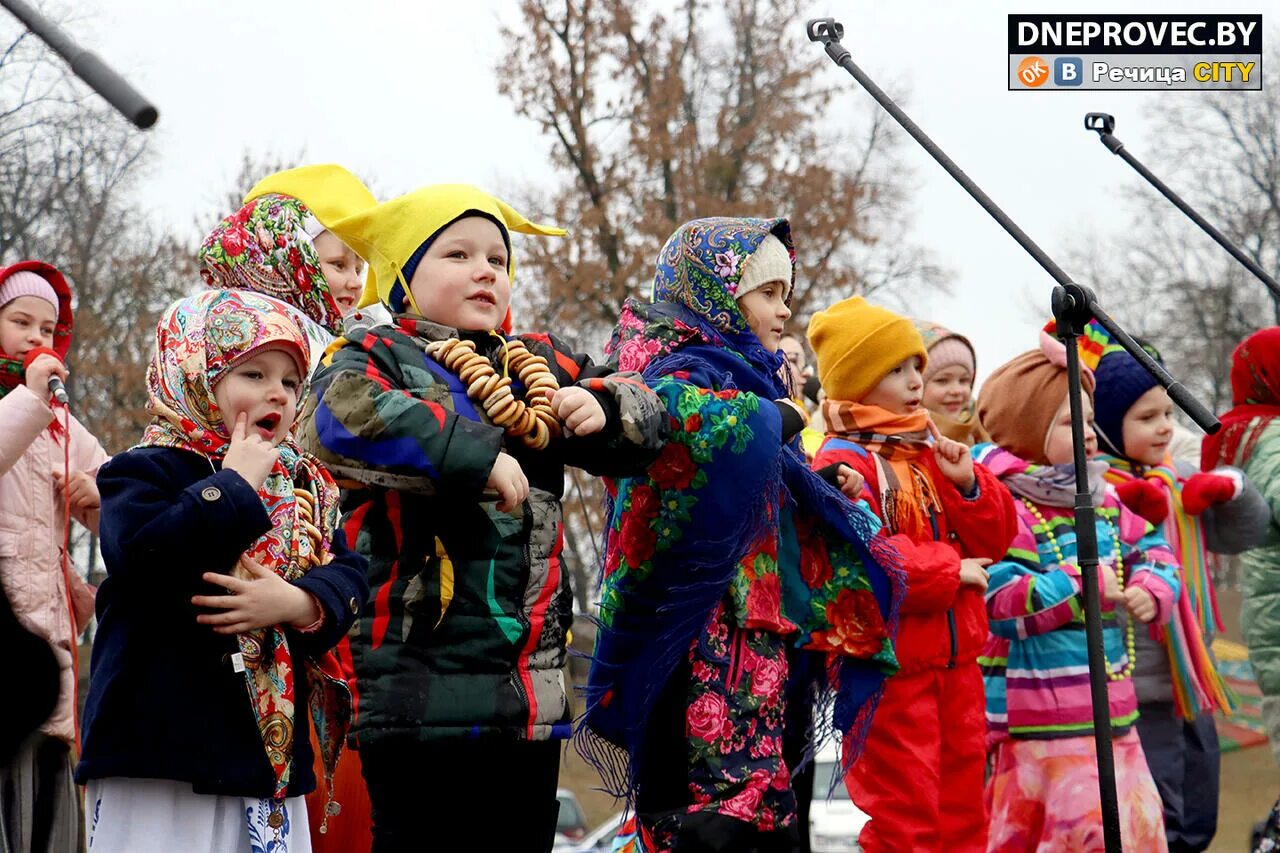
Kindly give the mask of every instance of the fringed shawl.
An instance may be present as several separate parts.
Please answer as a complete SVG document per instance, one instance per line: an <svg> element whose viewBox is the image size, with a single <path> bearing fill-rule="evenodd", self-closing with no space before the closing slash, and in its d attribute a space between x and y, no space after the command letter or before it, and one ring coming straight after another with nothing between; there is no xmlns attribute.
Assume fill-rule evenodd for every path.
<svg viewBox="0 0 1280 853"><path fill-rule="evenodd" d="M599 769L609 792L629 799L645 748L646 723L660 692L748 560L753 577L777 576L784 617L799 629L798 644L833 653L826 677L834 691L833 725L845 738L848 761L856 756L884 679L897 670L891 642L903 582L896 556L875 535L879 523L810 471L797 442L781 443L781 422L771 401L787 396L780 355L768 352L750 331L731 294L744 261L768 232L791 245L789 230L783 220L712 219L689 223L671 237L660 258L653 305L628 301L608 350L622 370L639 370L667 407L673 439L643 476L610 482L599 630L587 691L587 710L578 727L577 749ZM803 542L800 566L780 566L756 546L775 532L782 512L791 512Z"/></svg>

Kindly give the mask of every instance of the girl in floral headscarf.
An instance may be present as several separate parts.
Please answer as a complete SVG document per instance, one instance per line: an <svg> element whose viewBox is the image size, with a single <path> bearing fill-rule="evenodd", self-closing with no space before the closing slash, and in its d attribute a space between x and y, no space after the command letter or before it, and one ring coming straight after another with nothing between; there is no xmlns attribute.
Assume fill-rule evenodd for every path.
<svg viewBox="0 0 1280 853"><path fill-rule="evenodd" d="M687 222L673 234L660 254L651 304L628 300L608 350L622 370L638 370L666 405L673 438L644 475L611 481L600 627L588 687L588 707L579 734L579 750L599 767L613 793L635 800L645 850L790 850L798 843L795 799L781 754L789 643L833 653L834 725L848 737L846 756L851 760L881 684L896 667L890 640L896 605L894 555L872 549L876 520L810 471L796 439L805 420L790 402L778 349L794 278L790 229L786 220L711 218Z"/></svg>
<svg viewBox="0 0 1280 853"><path fill-rule="evenodd" d="M312 364L318 364L320 354L344 328L345 317L353 312L363 287L364 261L329 228L335 221L375 206L376 198L350 171L333 164L320 164L285 170L262 179L245 197L243 206L218 224L204 240L198 253L202 277L208 287L255 292L281 302L295 313L293 318L311 341Z"/></svg>
<svg viewBox="0 0 1280 853"><path fill-rule="evenodd" d="M307 341L294 322L271 301L254 294L218 290L179 300L162 315L148 377L150 422L138 446L116 457L100 471L102 551L108 574L98 594L99 618L77 781L87 785L89 845L106 850L240 851L246 849L310 851L304 795L315 788L308 717L314 720L327 771L331 772L350 720L350 696L327 652L348 631L367 593L363 560L348 549L337 524L337 486L322 465L299 449L290 436L308 375Z"/></svg>
<svg viewBox="0 0 1280 853"><path fill-rule="evenodd" d="M284 170L263 178L245 195L242 208L222 221L206 238L199 252L202 276L210 287L253 291L272 298L297 311L296 319L311 341L311 363L318 367L322 354L335 337L354 325L371 323L374 309L355 310L364 286L365 261L329 228L342 218L376 206L376 198L356 176L337 164L315 164ZM358 750L347 749L335 771L335 795L343 801L343 813L328 824L328 833L313 836L317 853L342 853L371 846L369 797L362 775ZM335 650L354 695L358 693L348 638L343 638ZM313 828L319 827L325 792L316 791L308 799Z"/></svg>

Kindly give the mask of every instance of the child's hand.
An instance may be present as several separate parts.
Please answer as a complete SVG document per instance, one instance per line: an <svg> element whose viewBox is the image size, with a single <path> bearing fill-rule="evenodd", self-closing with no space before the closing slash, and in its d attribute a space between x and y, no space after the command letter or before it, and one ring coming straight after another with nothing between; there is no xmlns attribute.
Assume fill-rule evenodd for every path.
<svg viewBox="0 0 1280 853"><path fill-rule="evenodd" d="M929 424L930 431L935 440L934 454L941 473L963 493L968 493L973 487L976 480L973 463L968 447L962 443L942 436L935 424L930 419Z"/></svg>
<svg viewBox="0 0 1280 853"><path fill-rule="evenodd" d="M71 515L94 533L97 533L101 501L94 476L82 471L73 472L66 482L61 471L53 471L52 476L58 494L65 494L69 500Z"/></svg>
<svg viewBox="0 0 1280 853"><path fill-rule="evenodd" d="M1119 498L1126 507L1158 527L1166 520L1169 510L1168 502L1164 489L1150 480L1143 478L1136 478L1117 485L1116 489Z"/></svg>
<svg viewBox="0 0 1280 853"><path fill-rule="evenodd" d="M1101 577L1103 586L1102 595L1103 601L1115 604L1122 604L1126 602L1126 593L1121 590L1119 581L1113 568L1105 565L1099 565L1097 569Z"/></svg>
<svg viewBox="0 0 1280 853"><path fill-rule="evenodd" d="M41 399L47 401L52 398L47 384L51 376L56 376L65 382L68 376L68 371L66 367L59 359L47 354L43 354L36 357L27 368L25 374L25 385Z"/></svg>
<svg viewBox="0 0 1280 853"><path fill-rule="evenodd" d="M279 458L279 450L268 441L264 439L255 431L250 432L247 428L247 415L242 412L237 417L229 448L224 459L223 468L237 471L254 490L260 489Z"/></svg>
<svg viewBox="0 0 1280 853"><path fill-rule="evenodd" d="M569 386L557 390L550 400L551 407L564 426L566 432L571 435L584 436L596 433L603 429L606 424L606 415L600 403L592 393L578 386Z"/></svg>
<svg viewBox="0 0 1280 853"><path fill-rule="evenodd" d="M1139 587L1131 586L1125 589L1123 596L1125 607L1134 618L1143 623L1148 623L1155 619L1157 612L1157 605L1153 596L1146 590Z"/></svg>
<svg viewBox="0 0 1280 853"><path fill-rule="evenodd" d="M52 474L56 490L60 494L65 493L69 500L72 512L78 514L100 509L100 497L94 477L83 471L76 471L71 473L70 477L64 480L63 472L55 470Z"/></svg>
<svg viewBox="0 0 1280 853"><path fill-rule="evenodd" d="M192 605L222 611L197 615L197 623L211 626L216 633L233 634L279 625L289 625L301 628L312 624L322 617L322 611L312 594L291 584L271 570L243 554L236 567L237 573L248 576L246 580L231 574L205 573L203 579L228 590L232 595L192 596Z"/></svg>
<svg viewBox="0 0 1280 853"><path fill-rule="evenodd" d="M985 592L988 586L989 574L986 568L993 561L985 558L963 558L960 564L960 578L961 584L975 587L981 592Z"/></svg>
<svg viewBox="0 0 1280 853"><path fill-rule="evenodd" d="M840 491L848 498L853 501L859 500L865 483L864 477L850 466L841 464L837 470L837 481Z"/></svg>
<svg viewBox="0 0 1280 853"><path fill-rule="evenodd" d="M485 486L497 492L499 497L497 508L502 512L509 512L526 500L529 493L529 486L527 478L518 462L506 452L499 452Z"/></svg>
<svg viewBox="0 0 1280 853"><path fill-rule="evenodd" d="M1213 504L1231 501L1237 495L1237 483L1231 476L1213 473L1195 473L1185 481L1181 492L1183 508L1190 515L1200 515Z"/></svg>

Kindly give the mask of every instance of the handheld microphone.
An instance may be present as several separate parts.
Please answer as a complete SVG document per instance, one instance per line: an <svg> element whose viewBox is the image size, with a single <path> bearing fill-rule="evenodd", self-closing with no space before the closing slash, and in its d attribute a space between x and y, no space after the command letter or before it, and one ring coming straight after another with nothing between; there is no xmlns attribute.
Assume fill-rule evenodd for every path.
<svg viewBox="0 0 1280 853"><path fill-rule="evenodd" d="M63 405L69 405L69 399L63 382L58 376L52 374L49 378L47 386L52 398ZM32 362L41 355L49 355L61 362L62 358L56 351L48 347L36 347L29 351L24 358L24 371L29 368Z"/></svg>

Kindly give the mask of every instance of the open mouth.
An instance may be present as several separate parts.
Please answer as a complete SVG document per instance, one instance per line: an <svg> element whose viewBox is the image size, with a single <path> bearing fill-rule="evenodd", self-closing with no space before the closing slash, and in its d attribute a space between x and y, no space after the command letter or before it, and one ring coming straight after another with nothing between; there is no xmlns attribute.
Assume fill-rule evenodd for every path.
<svg viewBox="0 0 1280 853"><path fill-rule="evenodd" d="M482 303L491 306L496 305L496 299L492 294L485 292L480 292L469 297L468 301Z"/></svg>
<svg viewBox="0 0 1280 853"><path fill-rule="evenodd" d="M345 311L349 310L355 306L356 300L354 296L340 296L335 298L335 300L340 307Z"/></svg>
<svg viewBox="0 0 1280 853"><path fill-rule="evenodd" d="M262 433L263 437L269 439L274 437L276 430L280 423L281 418L279 414L270 414L255 422L254 426Z"/></svg>

